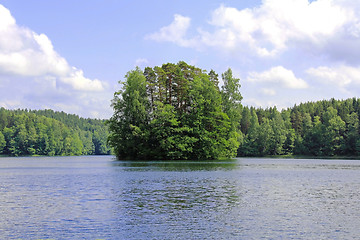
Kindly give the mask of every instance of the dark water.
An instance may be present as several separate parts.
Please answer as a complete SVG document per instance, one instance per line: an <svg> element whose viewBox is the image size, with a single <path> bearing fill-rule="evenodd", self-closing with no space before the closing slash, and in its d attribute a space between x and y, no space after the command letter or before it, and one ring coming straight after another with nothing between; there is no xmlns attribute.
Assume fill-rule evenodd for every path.
<svg viewBox="0 0 360 240"><path fill-rule="evenodd" d="M205 163L193 162L115 162L112 157L106 157L0 158L0 239L193 239L357 239L360 235L360 161L340 160L305 160L243 159L227 162L209 162Z"/></svg>

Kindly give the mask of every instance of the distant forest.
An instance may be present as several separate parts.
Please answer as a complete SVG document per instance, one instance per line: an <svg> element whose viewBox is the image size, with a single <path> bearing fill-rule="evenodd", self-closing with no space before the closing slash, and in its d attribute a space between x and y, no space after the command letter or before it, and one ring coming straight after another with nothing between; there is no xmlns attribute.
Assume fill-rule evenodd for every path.
<svg viewBox="0 0 360 240"><path fill-rule="evenodd" d="M359 132L360 100L355 98L344 100L327 100L305 103L280 111L274 107L265 109L244 106L241 108L240 135L240 146L237 152L239 156L269 156L292 155L317 156L360 156L360 136ZM0 154L13 156L28 155L46 155L50 156L61 155L78 155L111 154L111 148L106 144L109 132L104 120L89 119L81 118L76 115L50 110L7 110L0 107Z"/></svg>
<svg viewBox="0 0 360 240"><path fill-rule="evenodd" d="M79 116L62 112L56 112L52 110L7 110L0 107L0 154L13 156L30 155L45 155L49 156L62 155L103 155L111 153L111 149L107 145L108 130L104 120L90 119L80 118Z"/></svg>
<svg viewBox="0 0 360 240"><path fill-rule="evenodd" d="M355 98L344 100L335 100L335 99L304 103L280 112L275 108L259 109L245 107L242 109L241 128L243 138L238 152L238 156L260 156L283 155L325 156L360 156L359 114L360 116L360 100Z"/></svg>

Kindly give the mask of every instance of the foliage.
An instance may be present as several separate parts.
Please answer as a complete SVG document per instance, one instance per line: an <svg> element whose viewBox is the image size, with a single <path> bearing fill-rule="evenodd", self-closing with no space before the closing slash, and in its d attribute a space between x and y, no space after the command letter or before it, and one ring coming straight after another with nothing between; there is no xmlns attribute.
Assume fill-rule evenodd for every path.
<svg viewBox="0 0 360 240"><path fill-rule="evenodd" d="M259 109L243 107L240 127L245 137L239 148L238 153L239 156L256 156L293 154L297 155L320 156L360 156L360 150L359 116L360 110L360 100L355 98L344 100L335 100L335 99L304 103L281 111L281 113L275 108Z"/></svg>
<svg viewBox="0 0 360 240"><path fill-rule="evenodd" d="M63 112L55 112L51 110L7 110L1 107L0 112L0 154L4 154L13 156L28 155L46 155L50 156L61 155L81 155L104 154L110 154L110 149L106 143L108 132L103 120L89 119L80 118L76 115L67 114Z"/></svg>
<svg viewBox="0 0 360 240"><path fill-rule="evenodd" d="M7 110L0 107L0 154L13 156L26 155L74 155L111 154L111 147L119 159L170 159L174 160L185 159L201 160L240 156L300 155L315 156L360 156L360 100L356 98L344 100L327 100L305 103L280 111L275 107L265 109L241 106L240 79L234 78L230 68L221 75L223 84L220 89L218 75L212 70L208 73L204 70L189 65L184 62L175 64L169 63L152 68L148 67L143 71L138 68L127 73L125 82L122 82L122 89L114 94L112 105L114 109L114 115L107 121L95 119L85 119L73 114L68 114L51 110Z"/></svg>
<svg viewBox="0 0 360 240"><path fill-rule="evenodd" d="M241 137L240 124L241 96L239 92L239 80L232 77L230 68L223 76L224 85L220 91L218 84L218 76L212 69L208 75L204 70L189 65L184 62L180 62L176 64L168 63L153 68L147 67L143 72L138 68L127 73L125 82L121 82L123 86L121 91L115 92L113 102L114 114L108 122L110 133L108 140L118 158L131 160L146 159L168 159L172 160L187 159L197 160L215 159L235 156Z"/></svg>

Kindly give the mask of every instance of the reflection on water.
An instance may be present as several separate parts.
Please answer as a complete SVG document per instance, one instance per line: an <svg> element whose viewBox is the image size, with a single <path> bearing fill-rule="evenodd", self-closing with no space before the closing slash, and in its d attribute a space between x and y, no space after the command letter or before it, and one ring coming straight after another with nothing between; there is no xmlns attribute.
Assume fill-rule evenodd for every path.
<svg viewBox="0 0 360 240"><path fill-rule="evenodd" d="M359 161L250 159L237 159L235 161L215 162L117 162L111 157L10 158L0 158L0 239L81 239L218 239L353 239L359 236L360 214L360 191Z"/></svg>
<svg viewBox="0 0 360 240"><path fill-rule="evenodd" d="M204 234L220 231L224 228L223 216L229 214L231 210L239 200L239 196L236 191L233 184L224 179L219 181L207 177L203 178L190 179L187 177L176 174L172 176L168 175L155 180L132 180L125 182L123 191L117 192L120 205L127 210L124 214L124 227L121 231L127 234L126 237L132 239L138 237L139 239L150 238L166 239L173 238L183 238L192 232L192 238L204 238Z"/></svg>
<svg viewBox="0 0 360 240"><path fill-rule="evenodd" d="M135 171L152 171L156 170L161 171L208 171L231 170L235 168L239 167L238 161L235 159L231 160L225 161L115 161L111 164L114 166L121 167L125 167L125 170L128 171L134 170Z"/></svg>

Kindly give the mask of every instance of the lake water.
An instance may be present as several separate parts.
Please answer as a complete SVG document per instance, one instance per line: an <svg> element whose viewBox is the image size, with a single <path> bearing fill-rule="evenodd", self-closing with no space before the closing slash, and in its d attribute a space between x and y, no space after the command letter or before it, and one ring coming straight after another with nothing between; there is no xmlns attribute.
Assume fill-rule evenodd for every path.
<svg viewBox="0 0 360 240"><path fill-rule="evenodd" d="M0 239L205 239L357 239L360 235L360 161L345 160L241 159L224 162L118 162L110 156L73 157L0 158Z"/></svg>

